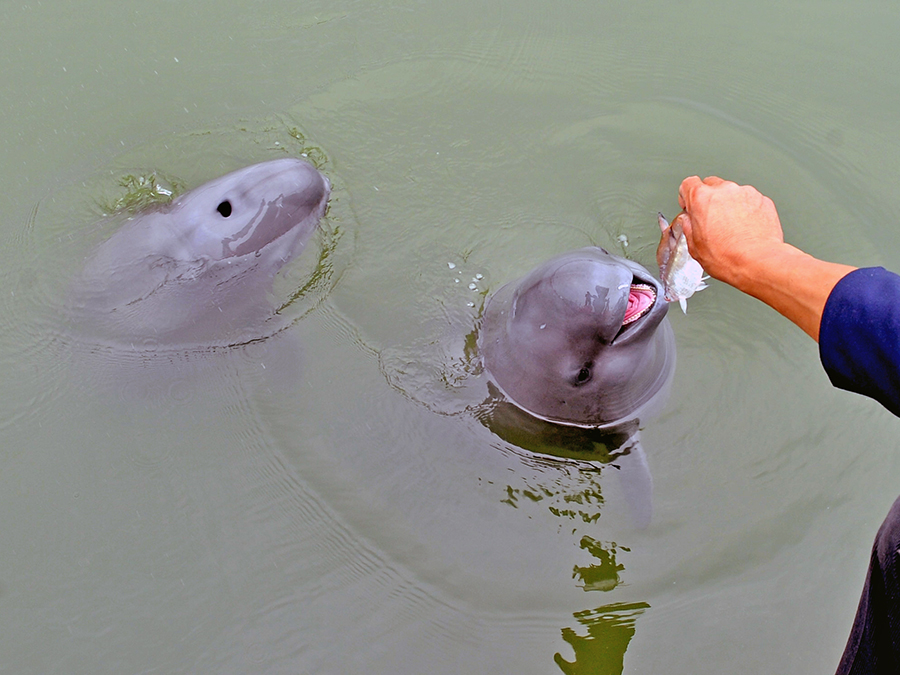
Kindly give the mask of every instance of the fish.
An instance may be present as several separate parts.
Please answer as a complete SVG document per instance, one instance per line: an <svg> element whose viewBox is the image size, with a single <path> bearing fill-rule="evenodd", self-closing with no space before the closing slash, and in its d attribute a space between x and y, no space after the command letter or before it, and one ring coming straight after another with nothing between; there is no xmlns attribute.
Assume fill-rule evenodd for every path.
<svg viewBox="0 0 900 675"><path fill-rule="evenodd" d="M662 239L657 251L657 260L666 302L678 302L683 312L687 314L687 300L696 292L708 287L704 281L710 277L704 275L702 267L690 254L680 220L676 217L671 226L662 213L658 213L658 221L662 234Z"/></svg>

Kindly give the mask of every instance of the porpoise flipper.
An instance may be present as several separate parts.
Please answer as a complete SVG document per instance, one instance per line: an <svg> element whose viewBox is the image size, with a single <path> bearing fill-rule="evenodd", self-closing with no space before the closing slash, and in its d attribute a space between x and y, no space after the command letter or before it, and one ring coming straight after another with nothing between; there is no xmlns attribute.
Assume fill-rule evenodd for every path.
<svg viewBox="0 0 900 675"><path fill-rule="evenodd" d="M621 489L629 509L629 514L635 526L641 529L648 527L652 519L653 511L653 481L646 455L640 441L640 432L636 431L623 448L623 452L612 464L618 468Z"/></svg>

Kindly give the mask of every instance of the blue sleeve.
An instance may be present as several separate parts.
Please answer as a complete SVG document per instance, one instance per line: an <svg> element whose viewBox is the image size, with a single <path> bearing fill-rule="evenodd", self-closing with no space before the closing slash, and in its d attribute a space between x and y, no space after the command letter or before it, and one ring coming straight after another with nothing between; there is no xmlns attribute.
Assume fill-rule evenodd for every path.
<svg viewBox="0 0 900 675"><path fill-rule="evenodd" d="M833 385L877 400L895 415L900 416L900 276L881 268L866 268L853 271L840 280L831 293L826 303L820 325L819 346L821 361Z"/></svg>

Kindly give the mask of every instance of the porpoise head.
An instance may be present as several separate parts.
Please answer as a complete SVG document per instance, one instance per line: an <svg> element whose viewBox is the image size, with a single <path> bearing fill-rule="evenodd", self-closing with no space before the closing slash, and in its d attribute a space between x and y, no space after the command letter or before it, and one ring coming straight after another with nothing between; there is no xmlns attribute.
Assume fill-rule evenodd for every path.
<svg viewBox="0 0 900 675"><path fill-rule="evenodd" d="M550 422L588 427L612 427L635 418L666 393L675 365L674 339L666 318L667 304L660 284L644 267L594 246L566 253L543 264L520 280L503 286L487 302L480 337L480 349L487 372L510 401L532 415Z"/></svg>
<svg viewBox="0 0 900 675"><path fill-rule="evenodd" d="M227 339L271 311L263 301L277 271L300 251L324 214L330 192L329 180L310 164L298 159L283 158L250 166L217 178L178 197L169 204L137 214L90 255L76 287L74 310L91 326L115 337L156 339L164 341Z"/></svg>

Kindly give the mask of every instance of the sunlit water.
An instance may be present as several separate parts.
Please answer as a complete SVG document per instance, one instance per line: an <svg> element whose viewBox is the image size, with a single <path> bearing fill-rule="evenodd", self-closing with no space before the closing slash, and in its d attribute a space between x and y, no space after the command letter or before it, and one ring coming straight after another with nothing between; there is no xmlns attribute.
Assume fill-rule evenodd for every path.
<svg viewBox="0 0 900 675"><path fill-rule="evenodd" d="M900 180L896 36L900 18L884 3L713 3L687 3L170 3L6 3L0 11L0 178L0 655L0 670L18 673L619 673L828 672L835 667L849 630L875 529L898 491L897 421L872 402L830 388L809 338L767 308L716 282L670 314L679 347L670 404L641 431L655 487L653 523L642 531L629 520L614 462L589 467L542 458L496 436L473 415L484 390L466 344L486 295L555 254L594 243L653 268L657 211L677 213L676 187L685 175L714 173L756 185L776 200L789 241L827 259L900 268L900 241L895 232ZM317 148L336 190L322 232L278 279L272 294L291 328L264 343L195 356L190 368L110 371L79 366L64 312L68 287L90 249L112 232L101 208L125 175L157 171L190 187L242 165Z"/></svg>

